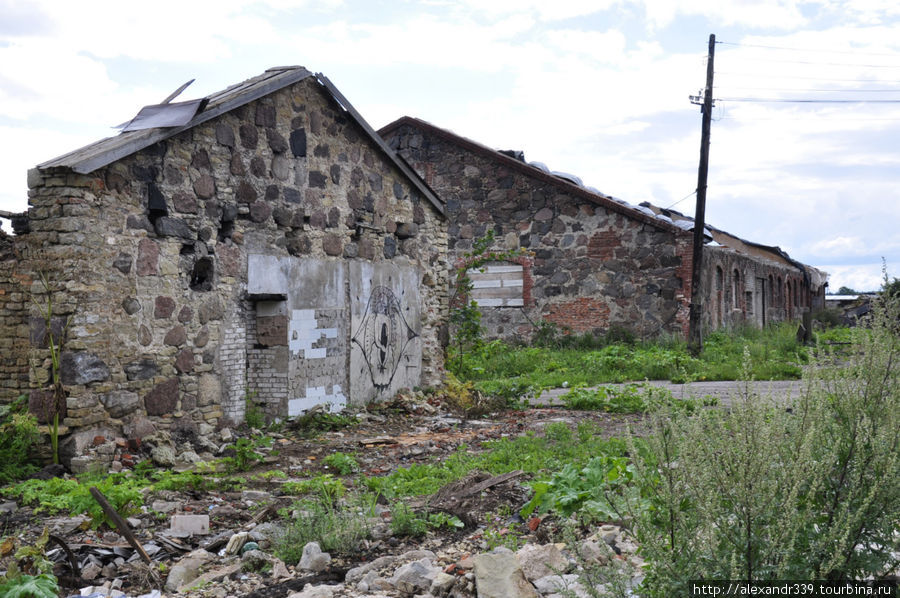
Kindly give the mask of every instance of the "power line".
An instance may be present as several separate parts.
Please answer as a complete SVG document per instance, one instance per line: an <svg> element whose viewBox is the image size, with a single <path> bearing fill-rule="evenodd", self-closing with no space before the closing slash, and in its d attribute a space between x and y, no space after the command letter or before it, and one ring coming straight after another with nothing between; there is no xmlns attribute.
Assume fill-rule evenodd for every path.
<svg viewBox="0 0 900 598"><path fill-rule="evenodd" d="M866 79L844 78L833 78L786 75L758 74L754 73L727 71L717 71L716 75L726 75L756 78L781 79L804 80L810 80L828 82L847 82L870 83L895 84L900 84L900 80Z"/></svg>
<svg viewBox="0 0 900 598"><path fill-rule="evenodd" d="M777 59L751 58L741 56L740 60L751 62L759 62L785 64L797 64L802 65L825 66L853 67L864 68L877 68L900 69L900 64L894 65L851 63L818 62L814 61L787 60Z"/></svg>
<svg viewBox="0 0 900 598"><path fill-rule="evenodd" d="M798 99L776 98L754 98L745 97L741 98L717 98L716 101L731 102L747 102L770 103L814 103L861 104L882 103L889 104L900 103L900 99L871 99L867 100L863 99L854 100L832 99Z"/></svg>
<svg viewBox="0 0 900 598"><path fill-rule="evenodd" d="M751 91L774 91L797 92L821 92L844 93L900 93L900 88L888 89L840 89L834 88L830 89L812 88L801 88L787 89L779 87L741 87L719 86L719 92L723 89Z"/></svg>
<svg viewBox="0 0 900 598"><path fill-rule="evenodd" d="M756 122L768 121L787 122L819 122L826 119L829 123L836 122L865 122L869 121L886 122L900 122L900 118L847 118L835 117L831 115L815 117L804 117L788 116L777 118L768 118L748 117L743 114L740 118L732 116L722 116L717 119L718 121L728 120L751 121Z"/></svg>
<svg viewBox="0 0 900 598"><path fill-rule="evenodd" d="M686 196L667 207L664 209L668 210L696 194L697 190L694 190Z"/></svg>
<svg viewBox="0 0 900 598"><path fill-rule="evenodd" d="M725 45L740 47L758 48L767 49L784 50L796 52L813 52L839 54L852 55L887 56L897 57L898 53L881 53L846 50L839 50L802 48L756 44L749 44L730 42L716 42Z"/></svg>

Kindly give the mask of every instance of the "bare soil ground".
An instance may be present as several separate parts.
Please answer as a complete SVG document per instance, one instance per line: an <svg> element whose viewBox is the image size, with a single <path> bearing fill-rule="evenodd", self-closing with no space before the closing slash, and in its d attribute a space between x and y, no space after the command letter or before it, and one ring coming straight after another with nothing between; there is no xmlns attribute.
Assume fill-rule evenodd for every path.
<svg viewBox="0 0 900 598"><path fill-rule="evenodd" d="M540 432L551 422L566 422L573 426L586 419L594 422L603 436L623 436L629 427L639 422L641 416L569 411L555 408L535 408L524 411L503 411L486 418L462 422L427 405L422 409L389 409L362 414L358 425L313 435L302 429L286 429L274 436L273 449L261 464L239 475L247 481L240 492L159 491L146 494L145 505L168 503L166 512L147 511L132 518L135 536L142 544L155 546L150 567L141 561L117 529L106 527L91 531L87 520L58 515L50 517L22 504L0 515L0 537L15 536L23 543L32 542L46 526L63 542L56 546L57 574L65 596L76 594L86 586L101 586L105 581L132 598L163 586L166 571L180 558L194 549L204 548L215 555L234 532L279 519L278 509L290 506L295 498L282 491L285 479L256 476L277 469L293 480L304 479L323 473L337 474L323 460L336 452L355 454L363 477L382 476L413 464L440 461L463 446L472 453L481 452L486 441ZM469 496L456 511L467 525L463 530L439 528L418 539L389 537L365 542L357 553L336 556L327 572L318 575L339 580L345 570L384 555L398 554L417 548L441 549L453 559L485 547L481 535L486 518L501 513L517 513L530 494L523 484L529 478L524 473ZM276 580L263 575L248 575L237 570L230 577L237 589L229 587L228 595L283 596L300 589L310 575L292 569L292 578ZM179 538L165 535L173 514L209 514L210 534ZM484 474L476 474L444 492L443 498L490 477ZM521 531L534 534L534 541L545 541L551 522L532 530L520 520ZM343 476L345 484L351 487L359 474ZM208 588L195 595L218 596ZM425 504L430 498L421 496L418 504Z"/></svg>

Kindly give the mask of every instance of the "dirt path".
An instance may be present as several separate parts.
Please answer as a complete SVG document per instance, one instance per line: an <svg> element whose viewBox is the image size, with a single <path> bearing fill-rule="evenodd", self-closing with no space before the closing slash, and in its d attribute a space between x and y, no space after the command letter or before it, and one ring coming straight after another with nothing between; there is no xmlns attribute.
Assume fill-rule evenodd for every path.
<svg viewBox="0 0 900 598"><path fill-rule="evenodd" d="M748 383L739 381L708 381L677 384L666 381L647 381L647 384L668 389L675 397L686 398L699 398L712 396L718 399L720 405L729 405L732 399L745 389L745 385L749 384L751 391L761 396L771 396L782 398L796 397L801 391L803 383L801 380L763 381L752 381ZM532 405L562 405L560 397L571 390L567 388L558 388L545 391L537 397L531 400ZM625 384L611 384L602 386L621 387Z"/></svg>

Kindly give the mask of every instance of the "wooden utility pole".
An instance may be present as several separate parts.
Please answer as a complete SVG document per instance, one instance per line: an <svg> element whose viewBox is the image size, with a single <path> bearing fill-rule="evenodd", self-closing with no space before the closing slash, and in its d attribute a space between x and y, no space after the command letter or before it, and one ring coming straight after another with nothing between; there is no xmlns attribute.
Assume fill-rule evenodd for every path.
<svg viewBox="0 0 900 598"><path fill-rule="evenodd" d="M702 287L701 283L705 220L705 207L706 199L713 92L715 35L710 33L709 40L706 82L702 106L702 123L701 146L696 195L696 208L693 233L691 296L688 345L692 354L697 355L702 349L702 334L701 330L702 310Z"/></svg>

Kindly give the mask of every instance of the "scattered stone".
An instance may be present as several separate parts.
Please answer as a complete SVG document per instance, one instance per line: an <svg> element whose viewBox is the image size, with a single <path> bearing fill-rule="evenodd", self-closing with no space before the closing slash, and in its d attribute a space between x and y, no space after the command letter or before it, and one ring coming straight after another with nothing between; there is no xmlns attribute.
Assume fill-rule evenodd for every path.
<svg viewBox="0 0 900 598"><path fill-rule="evenodd" d="M162 445L153 448L151 452L151 458L154 463L162 467L171 467L175 465L176 461L176 456L174 450L168 446Z"/></svg>
<svg viewBox="0 0 900 598"><path fill-rule="evenodd" d="M576 595L580 595L579 590L583 591L583 587L579 582L579 576L574 574L558 575L554 574L539 578L534 581L534 585L538 592L542 594L548 594L561 593L567 590L576 592Z"/></svg>
<svg viewBox="0 0 900 598"><path fill-rule="evenodd" d="M473 557L475 577L475 581L479 598L538 598L539 595L525 577L515 555L510 552L496 552L487 554L481 554Z"/></svg>
<svg viewBox="0 0 900 598"><path fill-rule="evenodd" d="M91 581L97 578L101 574L102 570L101 566L91 561L89 561L85 566L81 568L81 577L87 581Z"/></svg>
<svg viewBox="0 0 900 598"><path fill-rule="evenodd" d="M419 594L430 590L432 582L436 577L441 572L439 568L433 566L429 559L422 559L420 560L411 562L398 568L391 579L391 581L398 591L410 594Z"/></svg>
<svg viewBox="0 0 900 598"><path fill-rule="evenodd" d="M525 577L530 581L550 575L563 573L571 569L571 564L563 554L558 546L554 544L538 545L526 544L516 554Z"/></svg>
<svg viewBox="0 0 900 598"><path fill-rule="evenodd" d="M272 578L277 579L281 579L293 577L291 573L284 562L277 558L272 559L272 570L271 574Z"/></svg>
<svg viewBox="0 0 900 598"><path fill-rule="evenodd" d="M303 549L301 558L297 566L305 571L319 572L323 571L330 564L331 558L330 554L322 552L317 542L310 542L305 545Z"/></svg>
<svg viewBox="0 0 900 598"><path fill-rule="evenodd" d="M309 583L301 592L290 594L287 598L333 598L334 594L334 590L332 586L313 586Z"/></svg>
<svg viewBox="0 0 900 598"><path fill-rule="evenodd" d="M212 560L215 556L201 548L190 553L171 568L165 584L165 589L169 591L175 591L194 580L199 576L201 567Z"/></svg>

